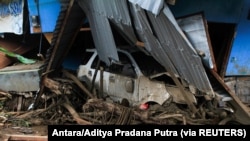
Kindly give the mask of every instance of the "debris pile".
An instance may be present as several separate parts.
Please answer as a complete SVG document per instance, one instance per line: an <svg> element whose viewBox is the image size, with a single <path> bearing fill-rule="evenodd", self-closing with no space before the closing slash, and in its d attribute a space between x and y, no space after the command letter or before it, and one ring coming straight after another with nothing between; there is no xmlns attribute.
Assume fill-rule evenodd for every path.
<svg viewBox="0 0 250 141"><path fill-rule="evenodd" d="M175 103L171 99L167 101L162 105L155 103L147 103L148 107L142 109L140 106L134 107L129 107L126 98L120 103L116 103L109 99L96 98L93 93L90 93L86 87L82 84L79 85L79 80L74 81L75 76L71 73L64 70L64 75L60 78L49 79L45 81L47 86L49 86L43 94L39 102L39 106L37 109L27 110L31 105L33 98L28 96L30 94L12 94L1 92L1 102L2 106L1 113L8 115L0 122L3 124L13 123L13 121L27 121L30 125L49 124L69 124L92 125L96 125L100 124L105 125L135 125L142 124L175 125L188 125L227 124L230 120L232 115L224 109L218 109L217 107L218 101L210 101L208 102L202 99L198 100L197 108L197 112L193 113L186 105L182 105ZM14 103L21 97L24 99L19 103ZM20 109L17 107L23 107Z"/></svg>

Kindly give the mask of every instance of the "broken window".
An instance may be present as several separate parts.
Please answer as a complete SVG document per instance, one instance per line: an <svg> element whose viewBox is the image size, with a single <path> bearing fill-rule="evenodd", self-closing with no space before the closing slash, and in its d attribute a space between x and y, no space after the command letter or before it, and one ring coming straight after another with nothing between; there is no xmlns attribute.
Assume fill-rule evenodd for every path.
<svg viewBox="0 0 250 141"><path fill-rule="evenodd" d="M120 61L121 62L113 63L109 66L108 66L102 61L100 61L100 66L102 66L104 70L104 71L116 74L118 74L134 78L136 77L136 73L131 61L124 53L119 52L118 54ZM98 56L96 56L91 66L91 68L97 68L98 60L99 60Z"/></svg>
<svg viewBox="0 0 250 141"><path fill-rule="evenodd" d="M165 68L160 64L151 56L145 54L145 53L138 51L136 52L134 52L131 54L135 60L137 64L141 70L142 72L145 76L149 76L159 73L166 72Z"/></svg>

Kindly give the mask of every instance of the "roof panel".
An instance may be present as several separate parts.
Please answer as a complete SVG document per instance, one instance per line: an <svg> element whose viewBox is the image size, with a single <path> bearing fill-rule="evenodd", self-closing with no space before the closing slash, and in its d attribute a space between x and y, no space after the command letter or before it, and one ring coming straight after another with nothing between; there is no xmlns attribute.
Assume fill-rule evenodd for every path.
<svg viewBox="0 0 250 141"><path fill-rule="evenodd" d="M135 18L134 19L136 23L136 29L144 43L145 41L146 48L150 53L153 56L169 71L173 71L189 83L193 85L203 92L204 92L210 95L214 95L211 85L207 76L203 65L200 56L196 53L194 49L184 36L184 33L181 33L180 27L175 27L179 25L172 23L173 18L169 19L166 15L171 15L171 13L166 14L162 12L157 16L147 11L144 15L142 10L135 5L134 6L133 13ZM171 12L169 9L165 11ZM147 20L146 13L148 17Z"/></svg>
<svg viewBox="0 0 250 141"><path fill-rule="evenodd" d="M82 0L77 2L79 3L79 4L85 12L86 13L89 20L90 26L92 30L91 31L95 45L95 47L101 60L105 62L108 65L110 65L112 61L119 61L119 59L117 53L116 46L112 32L111 25L110 21L111 22L121 31L122 35L132 43L136 43L136 37L133 31L129 13L127 6L127 1L125 0L107 0L103 1L97 0Z"/></svg>

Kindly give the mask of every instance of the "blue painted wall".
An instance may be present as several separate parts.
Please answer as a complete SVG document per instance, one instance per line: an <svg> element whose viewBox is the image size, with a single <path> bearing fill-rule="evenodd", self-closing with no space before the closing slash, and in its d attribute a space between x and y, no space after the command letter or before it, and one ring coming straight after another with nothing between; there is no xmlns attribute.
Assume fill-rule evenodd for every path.
<svg viewBox="0 0 250 141"><path fill-rule="evenodd" d="M32 20L31 16L39 16L41 25L41 32L45 33L49 32L53 32L55 28L56 23L60 10L60 1L58 0L28 0L28 8L29 12L30 30L31 33L37 33L34 29L33 31ZM39 8L38 6L39 4Z"/></svg>
<svg viewBox="0 0 250 141"><path fill-rule="evenodd" d="M170 4L170 8L176 18L196 13L203 11L205 16L208 21L219 22L234 23L238 23L239 21L239 17L241 16L243 4L244 0L176 0L176 4L172 6Z"/></svg>
<svg viewBox="0 0 250 141"><path fill-rule="evenodd" d="M245 0L243 11L243 12L240 18L240 22L238 23L237 28L235 39L234 38L232 49L229 57L228 64L226 71L226 76L241 75L250 75L250 0Z"/></svg>

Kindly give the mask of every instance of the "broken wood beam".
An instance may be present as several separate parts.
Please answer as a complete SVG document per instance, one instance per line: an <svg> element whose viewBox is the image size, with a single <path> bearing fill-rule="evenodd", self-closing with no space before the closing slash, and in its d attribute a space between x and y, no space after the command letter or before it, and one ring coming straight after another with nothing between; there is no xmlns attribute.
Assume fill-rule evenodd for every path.
<svg viewBox="0 0 250 141"><path fill-rule="evenodd" d="M232 98L233 100L228 102L234 107L234 114L237 121L243 124L248 124L246 125L250 124L250 112L248 107L243 103L242 102L236 94L232 91L231 90L224 82L224 81L220 76L218 73L213 70L210 70L211 73L215 78L228 93Z"/></svg>
<svg viewBox="0 0 250 141"><path fill-rule="evenodd" d="M64 97L64 98L66 102L62 104L70 113L76 121L78 124L83 125L90 125L93 124L81 118L79 115L71 105L72 105L68 98L66 97Z"/></svg>
<svg viewBox="0 0 250 141"><path fill-rule="evenodd" d="M67 77L71 79L76 83L78 87L84 91L90 98L94 98L94 96L81 82L77 77L65 70L62 70L63 74Z"/></svg>
<svg viewBox="0 0 250 141"><path fill-rule="evenodd" d="M70 113L75 120L79 125L91 125L91 123L81 118L72 106L69 106L71 105L67 103L63 103L63 105Z"/></svg>
<svg viewBox="0 0 250 141"><path fill-rule="evenodd" d="M8 92L0 89L0 95L7 97L10 99L12 99L12 95Z"/></svg>
<svg viewBox="0 0 250 141"><path fill-rule="evenodd" d="M44 78L44 86L48 88L53 92L58 95L61 94L63 93L60 91L60 83L51 79L47 78Z"/></svg>

